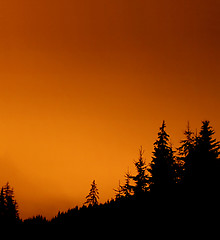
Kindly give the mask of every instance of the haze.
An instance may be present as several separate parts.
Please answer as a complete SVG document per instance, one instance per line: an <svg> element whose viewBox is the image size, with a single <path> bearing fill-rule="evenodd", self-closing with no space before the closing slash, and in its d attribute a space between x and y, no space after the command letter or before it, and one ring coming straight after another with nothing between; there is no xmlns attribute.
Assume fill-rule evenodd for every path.
<svg viewBox="0 0 220 240"><path fill-rule="evenodd" d="M157 132L163 120L167 122L167 130L171 137L173 144L177 147L189 120L193 130L199 129L202 120L209 119L216 132L216 138L220 136L219 94L220 60L220 2L216 0L170 0L162 1L138 0L134 1L124 0L80 0L40 0L36 1L24 0L1 1L0 8L0 154L0 182L1 186L8 181L14 188L19 207L21 217L26 218L40 213L49 218L55 215L59 210L64 211L84 202L93 178L97 183L100 194L100 201L104 202L114 196L113 190L128 168L133 172L133 160L137 158L139 146L144 146L146 160L150 161L154 142L157 136Z"/></svg>

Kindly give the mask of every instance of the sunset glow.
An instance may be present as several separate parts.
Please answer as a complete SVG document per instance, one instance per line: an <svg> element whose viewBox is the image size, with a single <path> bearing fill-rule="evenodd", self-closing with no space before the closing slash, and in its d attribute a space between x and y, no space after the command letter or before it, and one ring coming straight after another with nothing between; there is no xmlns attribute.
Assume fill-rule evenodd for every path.
<svg viewBox="0 0 220 240"><path fill-rule="evenodd" d="M100 203L115 196L113 189L123 177L128 168L133 172L133 162L138 156L138 149L142 145L145 152L144 156L147 162L151 161L153 146L160 125L164 119L173 144L177 147L189 120L192 130L200 129L202 120L209 120L214 128L218 139L220 138L220 116L219 112L220 94L220 1L190 0L160 0L156 1L144 0L129 1L125 0L52 0L12 0L0 2L0 23L0 186L8 181L13 186L21 217L26 218L40 213L49 218L55 215L59 210L63 211L78 205L82 205L89 190L91 182L95 179L100 193Z"/></svg>

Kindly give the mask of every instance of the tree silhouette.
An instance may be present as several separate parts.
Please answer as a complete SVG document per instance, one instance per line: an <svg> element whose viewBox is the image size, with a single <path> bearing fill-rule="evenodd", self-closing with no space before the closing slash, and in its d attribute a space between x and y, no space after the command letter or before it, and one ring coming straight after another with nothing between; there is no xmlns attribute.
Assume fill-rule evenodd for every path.
<svg viewBox="0 0 220 240"><path fill-rule="evenodd" d="M158 134L158 138L154 144L154 149L153 156L152 160L148 169L151 175L149 181L151 185L151 189L152 188L162 189L172 185L172 184L176 183L176 179L175 168L176 168L173 154L172 146L171 148L169 141L169 135L165 132L166 125L164 120Z"/></svg>
<svg viewBox="0 0 220 240"><path fill-rule="evenodd" d="M136 168L137 174L136 176L131 176L130 178L134 179L135 185L133 188L134 194L138 195L139 194L145 192L147 190L148 182L148 176L146 172L147 168L147 166L143 158L144 150L143 152L142 146L139 151L139 158L138 160L134 162Z"/></svg>
<svg viewBox="0 0 220 240"><path fill-rule="evenodd" d="M213 137L215 133L209 121L203 121L198 135L193 133L188 125L184 133L184 139L180 141L180 146L177 148L178 152L177 156L173 150L169 140L169 136L166 131L166 125L164 120L158 132L158 137L154 144L154 149L151 163L147 166L143 157L144 151L140 147L138 160L134 162L136 170L136 175L132 175L129 171L126 172L124 185L119 182L118 188L114 189L117 197L104 203L99 203L99 192L95 180L92 182L90 190L82 207L77 206L65 212L60 212L53 218L49 221L44 217L40 215L27 219L23 221L19 219L18 207L14 195L14 190L7 182L0 190L0 223L34 223L44 224L53 223L70 223L76 226L78 224L86 228L85 219L99 220L105 224L109 220L114 218L111 224L118 224L116 220L120 222L131 221L136 221L142 216L147 216L145 224L154 223L161 219L165 219L168 214L176 221L187 217L192 218L196 215L201 216L201 212L205 217L207 213L215 213L219 211L220 163L220 142ZM163 225L165 221L160 221ZM200 207L202 205L202 212Z"/></svg>
<svg viewBox="0 0 220 240"><path fill-rule="evenodd" d="M209 184L210 187L214 182L219 181L218 179L219 173L219 160L220 142L217 141L213 136L215 132L211 126L209 121L202 121L202 126L195 144L195 150L193 158L193 169L192 167L193 175L193 183L201 187L208 184Z"/></svg>
<svg viewBox="0 0 220 240"><path fill-rule="evenodd" d="M124 178L125 176L125 183L122 187L122 191L124 196L127 198L131 196L133 191L134 185L133 187L130 183L131 178L132 180L132 176L130 172L128 171L126 172Z"/></svg>
<svg viewBox="0 0 220 240"><path fill-rule="evenodd" d="M0 199L0 221L2 221L8 223L14 223L19 221L18 205L14 197L14 192L13 187L12 189L7 181L6 185L1 188Z"/></svg>
<svg viewBox="0 0 220 240"><path fill-rule="evenodd" d="M25 219L24 222L26 224L47 224L48 222L46 218L41 215L36 215L38 216L35 216L31 218Z"/></svg>
<svg viewBox="0 0 220 240"><path fill-rule="evenodd" d="M190 126L188 121L187 128L184 133L184 134L186 137L186 139L180 141L181 145L182 144L178 149L181 156L186 157L194 147L195 140L194 133L191 131Z"/></svg>
<svg viewBox="0 0 220 240"><path fill-rule="evenodd" d="M120 199L124 196L123 192L123 188L121 184L120 185L120 181L119 180L119 184L117 188L116 189L112 189L114 190L116 194L115 195L116 199Z"/></svg>
<svg viewBox="0 0 220 240"><path fill-rule="evenodd" d="M11 188L8 182L7 182L4 188L5 193L6 207L7 214L10 221L15 221L17 220L19 216L18 215L18 208L16 200L14 198L14 192L13 188Z"/></svg>
<svg viewBox="0 0 220 240"><path fill-rule="evenodd" d="M0 222L1 222L5 219L6 211L6 204L4 192L4 188L2 186L0 196Z"/></svg>
<svg viewBox="0 0 220 240"><path fill-rule="evenodd" d="M213 136L215 133L213 129L210 125L210 122L208 121L204 121L203 120L202 125L199 138L199 147L203 154L203 158L207 160L217 160L219 155L220 146L220 142L215 139L213 139Z"/></svg>
<svg viewBox="0 0 220 240"><path fill-rule="evenodd" d="M185 137L185 139L180 141L181 146L178 149L177 147L178 152L178 156L179 166L180 166L178 170L179 170L177 174L178 174L181 183L189 185L192 181L193 174L192 169L193 154L195 149L196 138L194 134L191 130L188 122L187 128L184 133Z"/></svg>
<svg viewBox="0 0 220 240"><path fill-rule="evenodd" d="M97 183L96 185L95 181L94 179L91 185L91 188L89 193L86 197L86 202L83 204L91 205L93 206L98 204L99 194L97 187Z"/></svg>

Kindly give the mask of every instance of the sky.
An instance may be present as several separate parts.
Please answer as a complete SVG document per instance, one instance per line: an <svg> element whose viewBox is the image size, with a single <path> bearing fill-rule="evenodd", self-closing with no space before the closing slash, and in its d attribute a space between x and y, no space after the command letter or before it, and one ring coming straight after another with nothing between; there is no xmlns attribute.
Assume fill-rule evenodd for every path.
<svg viewBox="0 0 220 240"><path fill-rule="evenodd" d="M167 131L170 135L173 146L177 148L189 120L192 130L200 130L202 120L209 120L216 131L215 138L220 139L220 116L219 112L220 94L220 0L135 0L61 0L10 0L0 2L0 187L8 181L14 190L21 218L25 218L40 214L50 218L56 215L58 211L65 211L77 205L82 206L91 184L95 178L100 194L101 203L115 196L113 188L117 187L120 179L123 184L124 175L128 168L134 173L133 161L138 158L138 149L143 146L147 164L151 161L153 145L163 120L167 122Z"/></svg>

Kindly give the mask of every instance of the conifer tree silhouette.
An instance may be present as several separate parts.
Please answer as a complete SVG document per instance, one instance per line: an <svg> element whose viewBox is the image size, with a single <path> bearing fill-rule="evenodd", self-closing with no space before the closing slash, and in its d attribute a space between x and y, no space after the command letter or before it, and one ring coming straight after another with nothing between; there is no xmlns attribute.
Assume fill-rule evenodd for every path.
<svg viewBox="0 0 220 240"><path fill-rule="evenodd" d="M134 185L133 187L130 183L131 178L132 180L132 176L130 172L128 171L130 170L128 170L125 175L124 178L125 176L125 183L122 187L122 191L124 196L127 198L131 196L133 191Z"/></svg>
<svg viewBox="0 0 220 240"><path fill-rule="evenodd" d="M202 121L202 126L199 135L195 144L195 150L193 158L193 181L196 185L201 187L205 185L209 184L209 188L214 183L219 181L218 177L219 175L219 160L220 146L220 142L213 138L214 133L215 133L213 129L210 125L210 121Z"/></svg>
<svg viewBox="0 0 220 240"><path fill-rule="evenodd" d="M150 187L156 189L163 189L175 183L176 183L175 164L173 151L171 146L170 145L169 140L169 136L165 130L166 126L165 121L163 121L162 125L158 134L158 138L154 144L154 149L153 156L152 160L148 169L151 175L149 181L151 185Z"/></svg>
<svg viewBox="0 0 220 240"><path fill-rule="evenodd" d="M0 222L3 222L4 219L6 214L6 204L4 192L3 186L1 189L0 198Z"/></svg>
<svg viewBox="0 0 220 240"><path fill-rule="evenodd" d="M14 192L13 188L11 188L8 182L7 182L4 188L5 194L6 206L7 216L9 219L9 221L16 221L18 218L18 208L16 200L14 198Z"/></svg>
<svg viewBox="0 0 220 240"><path fill-rule="evenodd" d="M194 133L191 131L190 126L188 121L187 128L184 133L184 134L186 137L186 139L180 141L180 142L182 145L178 148L179 152L180 155L184 157L186 157L190 152L194 146L195 140Z"/></svg>
<svg viewBox="0 0 220 240"><path fill-rule="evenodd" d="M16 201L14 197L14 192L13 187L12 189L7 181L6 185L1 188L0 199L0 221L2 221L8 223L14 223L18 221L19 219L18 206Z"/></svg>
<svg viewBox="0 0 220 240"><path fill-rule="evenodd" d="M192 181L192 173L193 175L192 169L193 153L195 149L196 138L194 134L191 130L190 128L189 121L187 127L187 128L184 133L185 137L185 139L180 141L181 146L177 148L178 152L179 167L178 175L181 183L189 185Z"/></svg>
<svg viewBox="0 0 220 240"><path fill-rule="evenodd" d="M219 195L220 179L219 175L220 169L220 161L219 157L220 151L220 143L213 137L214 131L210 125L209 121L203 121L201 129L198 135L193 133L190 129L189 123L184 133L185 137L180 143L178 150L178 158L176 158L169 140L169 136L165 130L166 126L164 120L158 133L158 137L154 144L154 148L152 160L148 168L143 158L144 151L140 148L139 153L139 159L134 162L137 171L137 175L131 175L128 171L125 175L125 183L123 186L119 181L119 187L115 189L116 195L116 199L109 200L103 204L98 204L99 194L95 180L92 182L90 191L86 198L85 204L89 205L90 207L83 206L74 208L62 213L59 212L57 216L51 220L51 223L83 223L85 218L95 218L99 219L106 224L108 219L118 219L122 222L127 219L132 223L142 216L149 215L145 224L154 223L160 223L164 225L168 215L172 216L173 221L172 225L179 221L192 218L196 223L195 216L201 217L201 213L206 217L205 213L210 212L215 213L219 208L219 204L220 200ZM7 196L11 195L10 191L10 187L4 186L1 191L0 196L0 218L7 210ZM35 217L28 220L27 223L47 223L48 221L42 217ZM170 218L167 225L170 227Z"/></svg>
<svg viewBox="0 0 220 240"><path fill-rule="evenodd" d="M116 189L112 189L114 190L116 194L115 195L116 199L121 199L123 196L123 188L121 184L120 185L120 181L119 180L119 184L117 188Z"/></svg>
<svg viewBox="0 0 220 240"><path fill-rule="evenodd" d="M147 190L148 182L148 176L146 172L147 170L147 166L143 158L144 150L143 152L142 146L139 151L139 158L138 160L134 162L137 171L137 175L135 176L131 176L131 177L134 181L135 182L135 186L133 188L134 194L138 195L146 191Z"/></svg>
<svg viewBox="0 0 220 240"><path fill-rule="evenodd" d="M213 136L215 133L213 129L210 125L210 122L208 121L204 121L203 120L202 125L199 138L199 146L205 155L204 157L208 160L214 160L218 159L220 147L220 142L215 139L213 139Z"/></svg>
<svg viewBox="0 0 220 240"><path fill-rule="evenodd" d="M95 181L94 179L91 185L91 188L89 193L86 197L86 202L83 204L91 205L93 206L98 204L99 194L98 188L97 187L97 183L96 185Z"/></svg>

